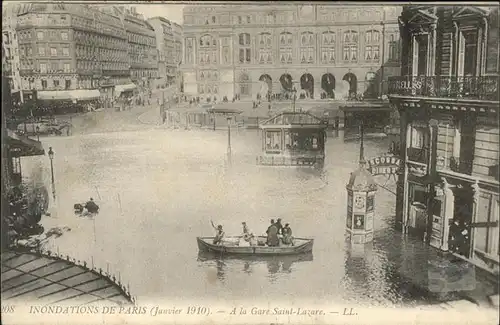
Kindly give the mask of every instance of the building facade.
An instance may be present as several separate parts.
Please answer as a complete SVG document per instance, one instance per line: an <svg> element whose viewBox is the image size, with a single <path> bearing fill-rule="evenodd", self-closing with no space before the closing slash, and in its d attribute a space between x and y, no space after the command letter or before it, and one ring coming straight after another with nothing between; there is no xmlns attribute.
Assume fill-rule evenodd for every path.
<svg viewBox="0 0 500 325"><path fill-rule="evenodd" d="M180 66L182 62L183 46L183 27L176 23L172 22L172 28L174 44L173 49L173 72L174 78L173 82L180 88L182 84L182 74L180 70Z"/></svg>
<svg viewBox="0 0 500 325"><path fill-rule="evenodd" d="M33 90L42 91L81 90L99 90L103 100L109 103L113 95L113 86L130 82L127 46L127 36L119 18L87 5L71 4L37 4L33 3L20 6L17 17L17 26L16 30L19 43L20 70L23 91L28 93Z"/></svg>
<svg viewBox="0 0 500 325"><path fill-rule="evenodd" d="M125 28L128 41L128 53L130 65L130 77L135 84L142 88L147 89L152 85L153 81L158 78L158 64L156 38L154 29L144 18L141 14L137 13L135 7L127 8L121 6L114 8L116 13L121 19Z"/></svg>
<svg viewBox="0 0 500 325"><path fill-rule="evenodd" d="M21 89L20 62L19 59L19 50L16 30L17 20L17 12L19 8L19 5L14 3L4 3L2 10L2 44L3 56L2 69L12 92L20 95L20 101L23 101Z"/></svg>
<svg viewBox="0 0 500 325"><path fill-rule="evenodd" d="M372 96L377 96L384 92L386 78L400 73L398 16L402 10L398 7L365 7L330 5L298 5L263 5L186 6L184 10L184 54L182 67L185 92L202 97L230 97L253 98L265 88L269 93L280 93L293 90L304 91L309 98L338 97L343 87L351 93L362 93Z"/></svg>
<svg viewBox="0 0 500 325"><path fill-rule="evenodd" d="M404 229L422 234L431 245L472 261L477 265L497 273L499 269L499 121L499 40L498 7L448 6L444 7L411 5L404 7L400 19L403 53L409 54L402 57L402 76L389 78L389 99L399 110L400 126L401 158L403 162L403 171L399 177L399 189L397 199L397 216Z"/></svg>
<svg viewBox="0 0 500 325"><path fill-rule="evenodd" d="M158 52L157 63L158 61L158 79L157 86L166 86L168 82L167 73L168 65L167 67L168 58L172 55L173 41L173 37L171 23L170 21L162 17L154 17L149 19L148 18L148 23L152 26L155 32L157 50Z"/></svg>

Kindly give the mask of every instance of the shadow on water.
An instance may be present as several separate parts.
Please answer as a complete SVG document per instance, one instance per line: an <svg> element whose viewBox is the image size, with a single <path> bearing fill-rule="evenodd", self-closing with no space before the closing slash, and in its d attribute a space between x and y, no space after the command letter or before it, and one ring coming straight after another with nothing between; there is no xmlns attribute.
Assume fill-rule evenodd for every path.
<svg viewBox="0 0 500 325"><path fill-rule="evenodd" d="M199 266L205 267L208 266L216 266L217 278L223 282L225 278L225 273L228 267L240 269L247 274L252 274L255 268L261 265L265 265L270 276L280 273L284 274L293 272L293 265L296 263L313 261L313 254L309 253L296 255L282 256L253 256L231 255L222 255L217 253L207 252L199 252L197 259Z"/></svg>

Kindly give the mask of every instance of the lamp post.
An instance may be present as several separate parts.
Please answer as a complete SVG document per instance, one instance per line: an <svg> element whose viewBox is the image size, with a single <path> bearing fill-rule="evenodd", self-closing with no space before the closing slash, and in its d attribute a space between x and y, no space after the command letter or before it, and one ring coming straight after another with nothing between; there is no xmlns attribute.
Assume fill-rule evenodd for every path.
<svg viewBox="0 0 500 325"><path fill-rule="evenodd" d="M40 129L38 125L37 124L36 129L37 141L39 141L39 131Z"/></svg>
<svg viewBox="0 0 500 325"><path fill-rule="evenodd" d="M292 91L293 93L293 112L297 111L296 110L295 108L296 100L296 92L297 92L295 87L294 86Z"/></svg>
<svg viewBox="0 0 500 325"><path fill-rule="evenodd" d="M231 116L227 116L226 119L227 119L228 127L228 145L227 152L228 164L231 165L231 132L230 123L232 118Z"/></svg>
<svg viewBox="0 0 500 325"><path fill-rule="evenodd" d="M52 190L53 198L55 199L56 196L55 191L54 173L53 164L54 152L52 149L52 147L49 147L49 151L48 153L50 161L51 167L51 174Z"/></svg>

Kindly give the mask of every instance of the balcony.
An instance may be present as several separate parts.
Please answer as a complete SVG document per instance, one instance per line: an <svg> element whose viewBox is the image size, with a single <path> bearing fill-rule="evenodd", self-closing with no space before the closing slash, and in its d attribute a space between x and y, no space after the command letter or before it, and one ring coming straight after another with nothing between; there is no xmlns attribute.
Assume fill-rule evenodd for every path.
<svg viewBox="0 0 500 325"><path fill-rule="evenodd" d="M399 76L395 77L389 77L389 95L415 96L445 98L457 98L496 101L499 100L498 88L499 80L499 76L483 76L479 77L471 76L458 77L442 76Z"/></svg>

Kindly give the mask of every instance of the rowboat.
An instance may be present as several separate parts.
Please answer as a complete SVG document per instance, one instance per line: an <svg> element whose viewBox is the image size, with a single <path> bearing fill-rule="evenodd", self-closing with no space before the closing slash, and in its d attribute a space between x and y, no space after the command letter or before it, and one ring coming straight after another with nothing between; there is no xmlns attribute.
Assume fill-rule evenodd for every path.
<svg viewBox="0 0 500 325"><path fill-rule="evenodd" d="M304 262L313 261L313 252L308 252L299 254L289 255L249 255L225 254L221 255L220 253L203 251L199 251L198 255L197 260L202 262L206 261L219 260L222 258L221 257L225 260L236 260L254 263L269 262L267 263L278 262L287 263Z"/></svg>
<svg viewBox="0 0 500 325"><path fill-rule="evenodd" d="M213 244L214 237L197 237L197 243L200 251L224 254L243 255L266 255L270 256L277 255L294 255L308 253L312 251L314 240L306 238L294 238L294 245L282 245L273 247L265 246L239 246L238 244L242 236L235 236L233 237L226 237L224 242L221 244ZM258 242L266 242L266 237L262 236L257 237Z"/></svg>

